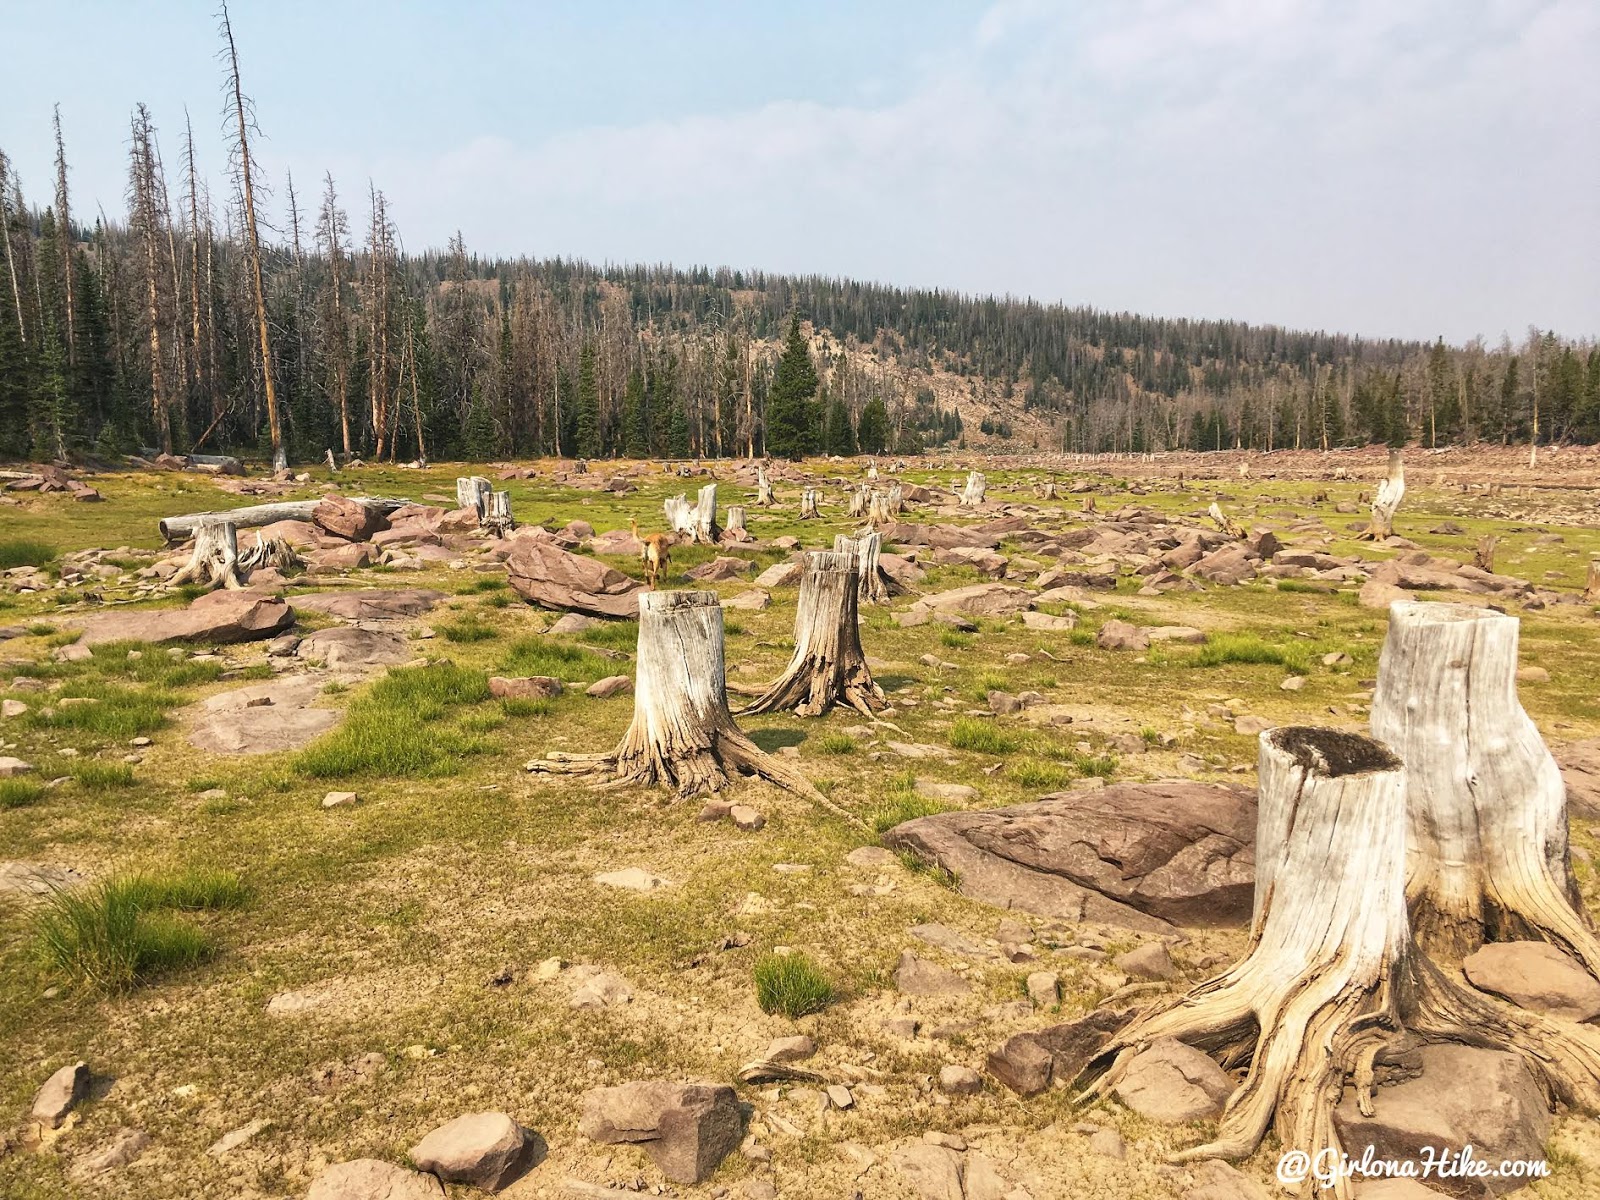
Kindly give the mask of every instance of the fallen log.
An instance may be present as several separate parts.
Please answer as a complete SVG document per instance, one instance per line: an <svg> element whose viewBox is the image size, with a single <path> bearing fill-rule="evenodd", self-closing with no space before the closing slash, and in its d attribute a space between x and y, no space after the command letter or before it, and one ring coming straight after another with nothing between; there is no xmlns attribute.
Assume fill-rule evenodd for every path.
<svg viewBox="0 0 1600 1200"><path fill-rule="evenodd" d="M254 528L285 520L309 521L313 511L322 498L309 500L278 502L238 508L233 510L194 513L163 518L158 522L159 533L168 544L176 543L193 535L197 527L204 522L228 522L239 528ZM353 501L386 514L412 502L407 499L353 497Z"/></svg>

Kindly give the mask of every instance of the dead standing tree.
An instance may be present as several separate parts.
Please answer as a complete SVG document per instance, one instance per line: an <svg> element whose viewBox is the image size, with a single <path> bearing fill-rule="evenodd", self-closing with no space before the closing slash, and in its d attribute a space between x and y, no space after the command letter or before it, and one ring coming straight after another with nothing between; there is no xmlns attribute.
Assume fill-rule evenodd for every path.
<svg viewBox="0 0 1600 1200"><path fill-rule="evenodd" d="M1406 488L1404 468L1400 450L1391 450L1386 475L1379 483L1371 508L1372 513L1369 527L1360 537L1365 540L1382 541L1393 535L1393 520L1404 496Z"/></svg>
<svg viewBox="0 0 1600 1200"><path fill-rule="evenodd" d="M876 708L887 707L887 700L868 669L859 636L857 559L855 553L819 551L806 555L796 618L794 654L785 672L743 712L756 713L792 710L803 716L820 716L842 701L870 718Z"/></svg>
<svg viewBox="0 0 1600 1200"><path fill-rule="evenodd" d="M759 749L736 727L727 702L722 609L714 591L674 591L641 593L633 723L616 749L608 753L580 755L555 752L526 766L533 773L611 776L599 786L666 785L682 796L720 790L739 774L756 775L814 802L856 824L856 819L822 796L803 774Z"/></svg>

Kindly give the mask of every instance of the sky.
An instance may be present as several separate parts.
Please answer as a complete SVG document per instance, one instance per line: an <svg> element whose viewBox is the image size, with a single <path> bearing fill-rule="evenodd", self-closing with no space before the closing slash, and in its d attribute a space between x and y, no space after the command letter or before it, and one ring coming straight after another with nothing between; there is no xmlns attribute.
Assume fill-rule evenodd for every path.
<svg viewBox="0 0 1600 1200"><path fill-rule="evenodd" d="M442 246L457 229L477 253L819 273L1176 317L1228 318L1377 337L1519 339L1531 325L1579 338L1600 335L1600 4L1593 0L814 0L807 3L326 0L235 0L232 13L246 90L255 100L274 224L287 228L287 172L308 209L330 170L360 231L369 181L384 191L407 249ZM200 162L220 199L227 165L218 28L211 0L64 0L17 7L8 18L0 86L0 146L13 158L29 200L44 203L52 186L51 106L59 102L76 212L124 212L128 121L136 101L150 106L174 188L187 107Z"/></svg>

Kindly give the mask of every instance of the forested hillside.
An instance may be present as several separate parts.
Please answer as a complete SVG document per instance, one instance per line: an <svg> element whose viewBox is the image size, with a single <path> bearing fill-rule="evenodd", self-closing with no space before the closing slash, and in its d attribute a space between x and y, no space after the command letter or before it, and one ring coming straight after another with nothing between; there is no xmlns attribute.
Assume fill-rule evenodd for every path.
<svg viewBox="0 0 1600 1200"><path fill-rule="evenodd" d="M456 236L446 250L407 254L381 190L342 196L330 175L310 195L303 181L274 180L272 224L282 232L260 247L261 306L267 333L260 337L247 194L235 169L217 198L195 162L190 137L168 138L177 170L167 170L154 120L141 105L132 115L127 212L86 225L70 194L67 152L59 133L54 187L28 188L0 154L5 279L0 304L0 456L44 457L138 449L269 452L274 407L288 457L487 459L545 454L695 456L913 451L942 445L1105 450L1312 447L1371 442L1600 441L1600 355L1593 344L1538 331L1491 346L1369 340L1220 321L1166 319L819 277L476 256Z"/></svg>

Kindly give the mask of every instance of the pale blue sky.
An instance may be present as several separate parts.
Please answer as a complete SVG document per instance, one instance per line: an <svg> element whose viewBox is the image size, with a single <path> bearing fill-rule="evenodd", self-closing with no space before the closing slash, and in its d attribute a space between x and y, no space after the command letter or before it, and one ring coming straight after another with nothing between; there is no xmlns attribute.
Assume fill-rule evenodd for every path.
<svg viewBox="0 0 1600 1200"><path fill-rule="evenodd" d="M458 226L481 252L749 266L1022 295L1174 316L1216 316L1407 337L1519 336L1530 323L1582 337L1600 333L1600 11L1594 0L881 0L875 3L402 3L239 0L232 15L265 139L257 150L281 214L289 168L308 206L331 168L360 230L368 177L386 192L407 246L440 245ZM123 209L127 116L138 99L151 106L169 170L176 173L185 104L194 118L202 165L223 194L222 96L210 2L56 3L12 12L0 85L0 144L16 161L30 200L48 196L50 105L59 99L78 211Z"/></svg>

